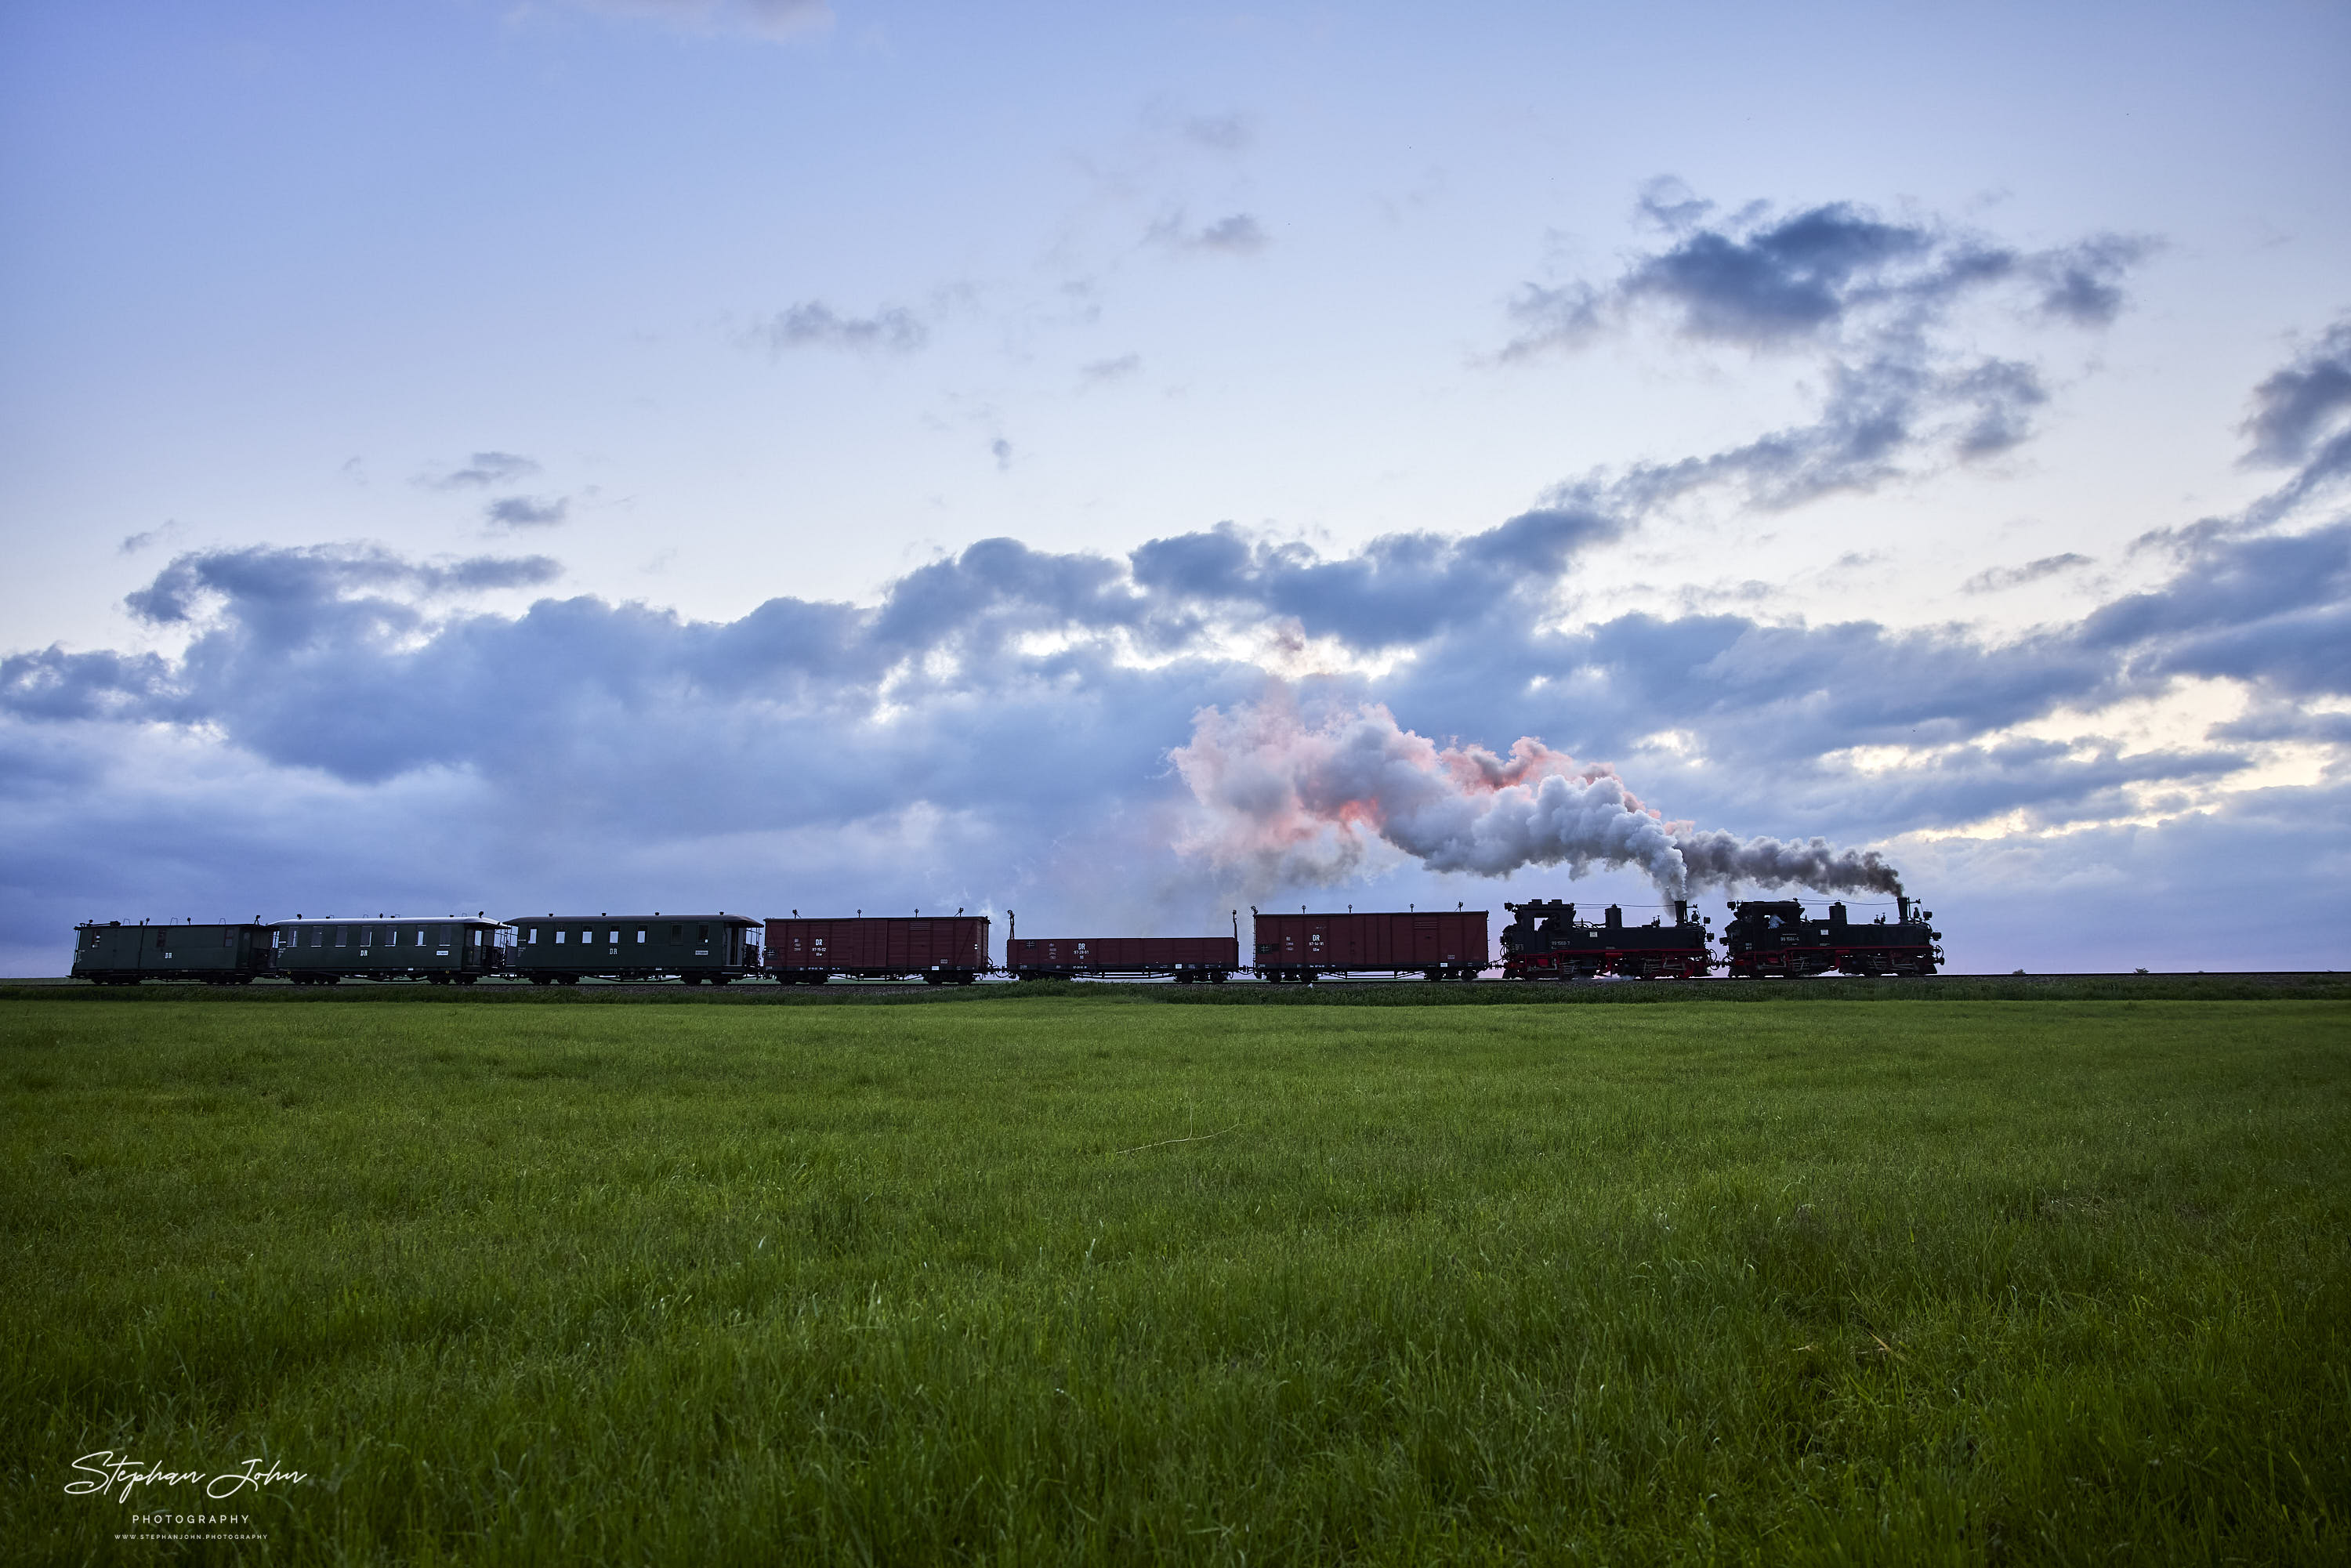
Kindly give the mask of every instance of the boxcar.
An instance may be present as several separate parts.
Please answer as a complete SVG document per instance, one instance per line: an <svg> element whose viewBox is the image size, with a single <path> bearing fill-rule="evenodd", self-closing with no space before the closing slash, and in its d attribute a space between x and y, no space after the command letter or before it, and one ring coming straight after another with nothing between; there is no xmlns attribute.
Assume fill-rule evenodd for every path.
<svg viewBox="0 0 2351 1568"><path fill-rule="evenodd" d="M1855 975L1933 975L1944 958L1929 911L1914 914L1910 899L1898 896L1896 921L1851 922L1843 902L1831 903L1825 919L1807 918L1801 901L1750 901L1729 905L1734 916L1725 934L1729 972L1735 977L1801 977L1834 970Z"/></svg>
<svg viewBox="0 0 2351 1568"><path fill-rule="evenodd" d="M920 978L930 984L967 984L989 969L990 924L988 917L958 915L940 917L794 917L766 921L766 967L785 984L821 984L835 975L863 978Z"/></svg>
<svg viewBox="0 0 2351 1568"><path fill-rule="evenodd" d="M1489 965L1488 911L1263 914L1253 909L1255 972L1273 982L1311 983L1316 976L1356 972L1420 972L1429 979L1472 979Z"/></svg>
<svg viewBox="0 0 2351 1568"><path fill-rule="evenodd" d="M266 924L216 925L157 925L88 922L78 926L70 975L103 985L132 985L149 979L243 986L268 969L271 956L271 928Z"/></svg>
<svg viewBox="0 0 2351 1568"><path fill-rule="evenodd" d="M1621 906L1608 905L1598 923L1577 919L1576 904L1556 899L1504 904L1516 917L1502 932L1503 972L1507 979L1590 978L1604 974L1637 977L1704 977L1713 967L1705 924L1689 914L1687 900L1674 902L1675 921L1668 925L1661 917L1641 925L1625 925Z"/></svg>
<svg viewBox="0 0 2351 1568"><path fill-rule="evenodd" d="M468 917L295 919L277 925L273 969L298 985L334 985L347 978L384 979L421 978L434 984L472 985L485 975L501 972L507 962L503 924L478 915Z"/></svg>
<svg viewBox="0 0 2351 1568"><path fill-rule="evenodd" d="M522 916L507 923L515 933L511 967L514 973L537 984L576 984L582 976L622 979L647 979L674 975L689 985L722 985L759 973L761 922L747 916L725 915L564 915Z"/></svg>
<svg viewBox="0 0 2351 1568"><path fill-rule="evenodd" d="M1055 977L1123 976L1171 976L1181 984L1205 980L1220 985L1240 966L1238 937L1227 936L1161 937L1138 936L1009 938L1005 967L1019 979Z"/></svg>

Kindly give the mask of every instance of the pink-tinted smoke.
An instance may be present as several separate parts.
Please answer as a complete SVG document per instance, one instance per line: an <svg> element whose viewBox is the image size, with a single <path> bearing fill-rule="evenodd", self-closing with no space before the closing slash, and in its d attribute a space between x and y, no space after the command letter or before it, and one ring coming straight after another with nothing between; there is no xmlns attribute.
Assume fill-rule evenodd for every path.
<svg viewBox="0 0 2351 1568"><path fill-rule="evenodd" d="M1385 707L1371 706L1318 720L1306 717L1285 689L1257 704L1197 713L1192 740L1170 756L1206 813L1202 829L1184 846L1259 887L1336 883L1355 873L1376 844L1386 843L1437 871L1501 876L1527 866L1563 866L1575 877L1597 866L1637 868L1670 896L1685 896L1693 883L1799 884L1825 889L1896 890L1899 879L1875 852L1838 851L1819 839L1802 843L1693 831L1689 823L1666 821L1631 792L1608 764L1583 764L1531 737L1520 738L1503 756L1476 746L1446 747L1399 727Z"/></svg>

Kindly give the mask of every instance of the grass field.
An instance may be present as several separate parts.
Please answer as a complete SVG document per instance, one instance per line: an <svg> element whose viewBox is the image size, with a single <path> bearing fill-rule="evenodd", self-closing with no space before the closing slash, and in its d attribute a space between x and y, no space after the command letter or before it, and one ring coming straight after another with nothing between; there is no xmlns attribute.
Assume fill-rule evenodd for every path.
<svg viewBox="0 0 2351 1568"><path fill-rule="evenodd" d="M0 1396L0 1556L20 1560L621 1562L849 1561L2321 1563L2351 1556L2351 1007L2340 1001L1928 1001L1883 1006L1161 1006L1111 993L935 1006L442 1006L162 999L0 999L0 1204L9 1324ZM100 1450L210 1474L260 1456L309 1478L218 1503L155 1485L123 1502L64 1493L76 1458ZM131 1515L153 1509L242 1512L266 1543L117 1541Z"/></svg>

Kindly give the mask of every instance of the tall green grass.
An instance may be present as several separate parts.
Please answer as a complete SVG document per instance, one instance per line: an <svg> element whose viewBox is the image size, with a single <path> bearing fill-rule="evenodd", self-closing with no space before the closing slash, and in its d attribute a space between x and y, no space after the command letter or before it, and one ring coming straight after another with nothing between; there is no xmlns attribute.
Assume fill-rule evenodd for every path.
<svg viewBox="0 0 2351 1568"><path fill-rule="evenodd" d="M0 1245L10 1322L0 1378L1 1541L9 1555L69 1561L246 1560L258 1544L116 1542L125 1507L62 1493L74 1458L100 1448L210 1471L263 1454L312 1481L236 1505L287 1561L757 1563L772 1561L2330 1562L2351 1543L2351 1009L2331 1002L1587 1008L1166 1007L1083 996L942 1007L418 1007L11 1001L0 1006Z"/></svg>

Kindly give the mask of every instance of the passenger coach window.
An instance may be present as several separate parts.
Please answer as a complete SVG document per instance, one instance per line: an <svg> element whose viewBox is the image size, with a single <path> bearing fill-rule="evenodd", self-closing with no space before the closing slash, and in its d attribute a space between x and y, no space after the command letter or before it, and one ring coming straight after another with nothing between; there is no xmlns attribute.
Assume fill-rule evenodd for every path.
<svg viewBox="0 0 2351 1568"><path fill-rule="evenodd" d="M644 944L647 939L647 932L643 929L638 929L635 934L635 939L638 944Z"/></svg>
<svg viewBox="0 0 2351 1568"><path fill-rule="evenodd" d="M538 929L534 927L528 930L526 940L527 945L538 945Z"/></svg>
<svg viewBox="0 0 2351 1568"><path fill-rule="evenodd" d="M334 946L340 947L347 945L347 936L350 927L339 926L334 927Z"/></svg>
<svg viewBox="0 0 2351 1568"><path fill-rule="evenodd" d="M557 944L564 944L567 940L567 932L558 927L554 934L554 939Z"/></svg>
<svg viewBox="0 0 2351 1568"><path fill-rule="evenodd" d="M671 940L675 941L682 939L683 932L682 925L673 925L670 929L671 933Z"/></svg>
<svg viewBox="0 0 2351 1568"><path fill-rule="evenodd" d="M709 938L709 926L705 925L698 927L697 941L707 942Z"/></svg>
<svg viewBox="0 0 2351 1568"><path fill-rule="evenodd" d="M617 945L621 938L621 933L617 930L610 930L608 934L607 941L609 945Z"/></svg>

